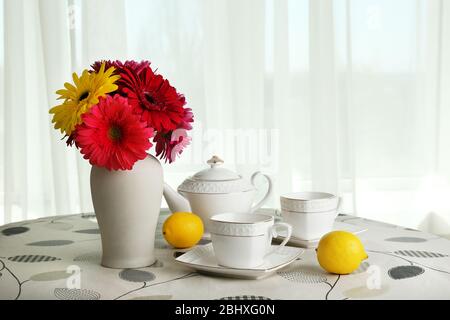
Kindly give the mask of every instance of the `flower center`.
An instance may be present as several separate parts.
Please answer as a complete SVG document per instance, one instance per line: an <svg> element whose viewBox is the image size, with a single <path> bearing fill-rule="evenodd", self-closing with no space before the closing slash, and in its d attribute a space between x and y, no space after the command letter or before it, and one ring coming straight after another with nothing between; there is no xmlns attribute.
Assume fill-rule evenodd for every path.
<svg viewBox="0 0 450 320"><path fill-rule="evenodd" d="M155 104L155 101L151 94L149 92L145 92L144 94L147 101L152 104Z"/></svg>
<svg viewBox="0 0 450 320"><path fill-rule="evenodd" d="M82 93L79 98L79 101L81 101L85 99L89 96L89 91L86 91Z"/></svg>
<svg viewBox="0 0 450 320"><path fill-rule="evenodd" d="M119 141L122 137L122 133L121 129L117 126L112 126L108 131L108 137L113 141Z"/></svg>

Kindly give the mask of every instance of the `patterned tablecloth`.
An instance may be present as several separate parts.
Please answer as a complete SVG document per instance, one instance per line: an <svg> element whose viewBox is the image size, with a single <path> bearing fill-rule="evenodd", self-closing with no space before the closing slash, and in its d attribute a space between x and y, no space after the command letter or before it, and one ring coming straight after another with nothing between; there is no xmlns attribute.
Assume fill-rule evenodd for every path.
<svg viewBox="0 0 450 320"><path fill-rule="evenodd" d="M260 280L242 280L201 275L174 262L175 251L165 241L161 233L161 225L168 213L162 213L156 239L156 263L148 268L119 270L105 268L100 265L101 247L99 231L95 219L74 215L51 217L11 224L0 227L0 299L241 299L245 298L262 299L450 299L450 241L433 235L414 230L350 216L340 215L337 220L368 227L367 231L359 235L370 257L353 274L344 276L331 275L322 270L317 262L314 250L309 249L296 261L268 278Z"/></svg>

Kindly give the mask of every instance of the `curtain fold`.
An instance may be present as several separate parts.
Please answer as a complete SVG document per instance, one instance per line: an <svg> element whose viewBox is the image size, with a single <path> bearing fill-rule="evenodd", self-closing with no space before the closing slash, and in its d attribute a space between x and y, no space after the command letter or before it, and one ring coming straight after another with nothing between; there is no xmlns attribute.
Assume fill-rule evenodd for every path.
<svg viewBox="0 0 450 320"><path fill-rule="evenodd" d="M40 216L92 211L89 184L89 165L74 148L67 148L59 133L52 128L48 109L56 103L55 91L71 80L72 71L80 72L97 59L146 59L185 96L195 115L192 144L174 164L164 164L165 180L175 187L187 176L204 167L207 159L214 154L224 157L226 166L248 177L255 170L267 171L276 181L275 194L266 205L277 208L279 193L301 190L318 190L338 193L344 197L343 212L443 234L450 234L450 101L450 93L446 89L450 84L450 5L444 0L247 0L113 0L2 0L2 19L0 92L2 96L0 108L0 195L0 224Z"/></svg>
<svg viewBox="0 0 450 320"><path fill-rule="evenodd" d="M41 182L44 185L48 185L52 192L46 196L46 201L50 204L51 212L59 213L70 212L76 208L75 202L79 202L79 197L75 195L72 186L78 182L73 179L74 175L69 175L70 161L74 162L74 154L65 148L67 147L61 141L60 133L54 130L50 124L50 117L45 111L50 105L54 104L55 98L54 88L58 88L61 84L71 79L72 61L70 30L69 22L67 19L69 16L69 6L67 2L63 1L46 0L39 2L39 9L40 19L37 26L42 35L42 47L41 47L43 58L41 64L44 69L42 82L44 87L45 102L39 109L45 117L48 131L44 126L39 129L46 135L42 140L42 144L47 144L44 152L37 153L45 159L45 172L46 180Z"/></svg>

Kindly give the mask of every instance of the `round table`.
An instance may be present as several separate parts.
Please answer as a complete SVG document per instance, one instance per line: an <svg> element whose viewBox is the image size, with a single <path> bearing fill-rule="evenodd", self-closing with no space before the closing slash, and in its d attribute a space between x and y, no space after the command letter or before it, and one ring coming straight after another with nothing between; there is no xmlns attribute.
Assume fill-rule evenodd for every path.
<svg viewBox="0 0 450 320"><path fill-rule="evenodd" d="M367 231L359 234L369 256L356 271L349 275L339 276L326 273L317 263L314 249L307 249L299 259L270 277L259 280L246 280L206 276L173 262L176 251L168 245L161 234L161 226L168 213L161 212L156 239L156 264L140 269L111 269L100 266L101 248L99 229L95 219L80 215L72 215L49 217L0 226L0 299L220 299L371 299L450 299L450 240L415 230L347 215L339 215L339 221L366 227ZM199 245L205 244L208 240L203 240Z"/></svg>

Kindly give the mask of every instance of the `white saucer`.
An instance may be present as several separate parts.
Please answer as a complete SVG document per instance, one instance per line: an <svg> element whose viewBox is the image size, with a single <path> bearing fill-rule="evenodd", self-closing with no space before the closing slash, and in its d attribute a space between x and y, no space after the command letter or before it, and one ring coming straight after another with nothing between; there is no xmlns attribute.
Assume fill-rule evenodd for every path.
<svg viewBox="0 0 450 320"><path fill-rule="evenodd" d="M333 231L339 230L350 232L354 234L359 234L368 230L366 227L350 224L344 222L334 221ZM288 243L290 245L305 248L313 248L317 247L318 243L319 243L320 239L306 240L300 239L292 236ZM273 238L275 242L280 242L285 239L285 234L282 232L280 232L277 238Z"/></svg>
<svg viewBox="0 0 450 320"><path fill-rule="evenodd" d="M304 251L303 249L292 247L284 247L267 257L264 264L258 267L246 269L229 268L218 265L214 253L212 244L206 244L208 245L198 246L176 258L175 261L181 264L194 269L200 273L227 277L247 279L259 279L264 278L272 274L278 270L288 265L297 259ZM277 246L271 246L275 248Z"/></svg>

